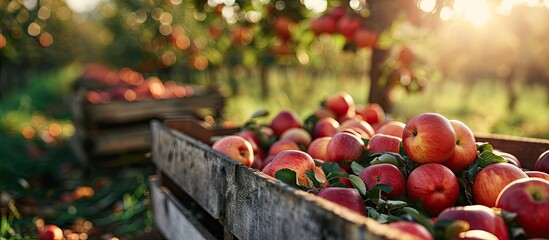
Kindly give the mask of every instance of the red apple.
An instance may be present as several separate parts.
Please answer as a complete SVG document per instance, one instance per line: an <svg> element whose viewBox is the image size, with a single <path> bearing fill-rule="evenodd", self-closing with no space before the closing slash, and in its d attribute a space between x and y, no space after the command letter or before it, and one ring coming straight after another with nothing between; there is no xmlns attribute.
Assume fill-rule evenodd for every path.
<svg viewBox="0 0 549 240"><path fill-rule="evenodd" d="M507 162L516 166L519 168L522 168L521 164L517 157L510 153L501 151L494 148L493 153L504 158Z"/></svg>
<svg viewBox="0 0 549 240"><path fill-rule="evenodd" d="M358 158L363 152L365 150L364 143L361 138L357 136L347 132L339 132L334 135L328 144L327 148L328 156L327 161L336 162L343 160L354 160Z"/></svg>
<svg viewBox="0 0 549 240"><path fill-rule="evenodd" d="M503 189L498 197L496 205L497 207L507 211L512 212L517 214L515 220L523 229L528 237L533 238L549 238L549 181L538 178L524 178L512 182Z"/></svg>
<svg viewBox="0 0 549 240"><path fill-rule="evenodd" d="M369 153L390 152L397 153L397 155L400 151L400 145L402 140L400 138L393 136L377 133L379 134L375 134L369 141L367 149L371 152Z"/></svg>
<svg viewBox="0 0 549 240"><path fill-rule="evenodd" d="M337 122L334 118L328 117L327 117L319 119L315 124L314 129L314 136L315 138L326 137L330 137L334 135L336 133L339 126L340 125L338 121Z"/></svg>
<svg viewBox="0 0 549 240"><path fill-rule="evenodd" d="M364 201L356 189L352 188L327 187L321 190L317 195L322 198L338 204L351 210L359 214L364 215L365 210L365 206Z"/></svg>
<svg viewBox="0 0 549 240"><path fill-rule="evenodd" d="M429 231L429 230L422 225L418 223L407 221L397 221L399 222L394 222L387 224L392 228L393 228L397 229L414 236L418 237L419 239L428 240L434 240L433 236Z"/></svg>
<svg viewBox="0 0 549 240"><path fill-rule="evenodd" d="M460 234L456 237L452 239L454 240L501 240L493 234L489 232L481 230L469 230L464 232L458 233Z"/></svg>
<svg viewBox="0 0 549 240"><path fill-rule="evenodd" d="M314 115L319 119L325 118L328 117L335 119L337 118L337 116L334 112L329 109L325 107L320 107L314 111Z"/></svg>
<svg viewBox="0 0 549 240"><path fill-rule="evenodd" d="M509 235L508 230L506 224L504 220L501 216L497 215L494 209L487 207L483 205L470 205L468 206L460 206L447 208L438 215L437 221L446 220L459 220L467 222L469 225L469 230L481 230L486 231L497 236L500 240L505 240L509 239Z"/></svg>
<svg viewBox="0 0 549 240"><path fill-rule="evenodd" d="M381 126L376 132L377 133L385 134L395 136L401 138L402 138L403 134L403 130L406 125L405 123L398 121L389 121Z"/></svg>
<svg viewBox="0 0 549 240"><path fill-rule="evenodd" d="M385 163L371 165L365 168L360 172L359 176L364 182L367 188L368 189L372 189L375 185L382 184L390 185L394 189L389 193L385 195L389 199L394 199L395 197L402 196L406 194L406 182L404 176L400 170L395 166L391 164Z"/></svg>
<svg viewBox="0 0 549 240"><path fill-rule="evenodd" d="M549 173L549 150L548 150L544 152L538 157L533 170L540 171L547 173Z"/></svg>
<svg viewBox="0 0 549 240"><path fill-rule="evenodd" d="M302 124L299 118L299 117L294 111L290 110L281 110L272 120L270 126L276 136L280 136L284 133L283 132L291 128L295 128L296 127L301 128Z"/></svg>
<svg viewBox="0 0 549 240"><path fill-rule="evenodd" d="M311 143L308 148L307 153L314 159L319 159L325 161L328 159L327 146L331 139L331 137L322 137L314 140Z"/></svg>
<svg viewBox="0 0 549 240"><path fill-rule="evenodd" d="M440 163L446 161L451 155L455 147L456 135L450 122L442 115L434 113L422 113L410 119L403 130L403 137L402 139L404 148L409 157L415 162L420 164L429 163Z"/></svg>
<svg viewBox="0 0 549 240"><path fill-rule="evenodd" d="M315 166L315 163L311 156L304 152L297 150L288 150L282 152L278 154L263 168L262 172L272 177L275 177L275 173L279 170L284 169L290 169L296 172L299 184L306 186L309 181L305 173L310 170L314 170Z"/></svg>
<svg viewBox="0 0 549 240"><path fill-rule="evenodd" d="M454 205L458 198L459 192L459 184L457 178L451 170L441 164L433 163L427 163L419 166L412 171L408 177L407 188L409 198L414 201L420 201L423 203L423 207L428 214L435 216L445 209Z"/></svg>
<svg viewBox="0 0 549 240"><path fill-rule="evenodd" d="M268 154L268 156L272 156L276 155L281 152L288 150L300 150L299 146L294 141L286 139L280 139L272 144L269 149Z"/></svg>
<svg viewBox="0 0 549 240"><path fill-rule="evenodd" d="M356 111L358 115L362 116L363 119L371 125L384 121L385 117L385 113L383 109L379 104L375 103L371 103L369 104L361 107L357 107Z"/></svg>
<svg viewBox="0 0 549 240"><path fill-rule="evenodd" d="M301 128L293 128L286 130L280 137L281 140L284 139L290 140L298 144L300 144L306 147L307 146L311 143L311 137L309 133L305 129Z"/></svg>
<svg viewBox="0 0 549 240"><path fill-rule="evenodd" d="M448 159L442 163L444 165L451 169L454 173L459 174L466 169L467 169L470 164L474 162L477 156L477 152L476 141L473 133L470 128L463 123L457 120L449 120L455 132L456 138L455 147L453 152Z"/></svg>
<svg viewBox="0 0 549 240"><path fill-rule="evenodd" d="M529 178L521 169L511 164L503 163L495 163L487 166L479 171L472 184L472 193L475 204L481 204L490 207L495 207L497 197L503 188L513 181L522 178Z"/></svg>
<svg viewBox="0 0 549 240"><path fill-rule="evenodd" d="M348 120L353 119L358 119L359 117L354 110L351 110L349 111L343 115L341 115L337 117L337 121L340 123L342 123ZM361 116L360 119L361 121Z"/></svg>
<svg viewBox="0 0 549 240"><path fill-rule="evenodd" d="M352 17L344 16L338 21L337 25L339 33L341 33L348 41L352 41L355 33L360 27L362 25L361 20L360 18L356 17Z"/></svg>
<svg viewBox="0 0 549 240"><path fill-rule="evenodd" d="M325 104L326 108L327 108L333 112L338 116L342 116L346 114L351 111L354 112L355 110L355 104L353 99L351 95L344 91L340 91L335 94L330 96L326 99Z"/></svg>
<svg viewBox="0 0 549 240"><path fill-rule="evenodd" d="M64 239L63 233L62 229L55 225L49 225L49 224L42 227L44 228L40 230L38 235L40 240L60 240Z"/></svg>
<svg viewBox="0 0 549 240"><path fill-rule="evenodd" d="M365 133L369 136L368 138L374 135L375 133L371 125L367 122L363 120L351 119L350 119L341 123L338 129L339 130L341 130L349 128L356 128L362 130L360 131Z"/></svg>
<svg viewBox="0 0 549 240"><path fill-rule="evenodd" d="M262 171L272 160L273 160L275 156L273 155L271 156L269 156L265 157L262 163L262 165L260 169L258 169Z"/></svg>
<svg viewBox="0 0 549 240"><path fill-rule="evenodd" d="M326 175L320 166L315 166L314 171L316 180L320 183L320 185L327 183L327 179ZM314 185L309 178L309 186L314 186Z"/></svg>
<svg viewBox="0 0 549 240"><path fill-rule="evenodd" d="M549 174L544 172L538 171L534 171L528 170L530 171L525 171L525 172L530 178L534 177L544 179L549 181Z"/></svg>
<svg viewBox="0 0 549 240"><path fill-rule="evenodd" d="M415 59L415 55L411 49L407 47L405 47L401 49L399 53L399 62L405 67L409 67L411 64Z"/></svg>
<svg viewBox="0 0 549 240"><path fill-rule="evenodd" d="M377 40L378 34L374 31L370 29L366 28L360 28L354 33L353 40L357 47L358 48L371 48L375 47Z"/></svg>
<svg viewBox="0 0 549 240"><path fill-rule="evenodd" d="M233 135L229 136L226 136L216 140L212 146L213 149L218 151L239 162L249 167L251 167L253 163L254 159L253 148L249 141L239 136Z"/></svg>

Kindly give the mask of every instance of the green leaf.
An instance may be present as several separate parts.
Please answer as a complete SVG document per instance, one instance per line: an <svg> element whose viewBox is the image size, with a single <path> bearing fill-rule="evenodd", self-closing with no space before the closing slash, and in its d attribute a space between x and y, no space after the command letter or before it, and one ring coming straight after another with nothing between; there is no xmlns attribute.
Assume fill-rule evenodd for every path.
<svg viewBox="0 0 549 240"><path fill-rule="evenodd" d="M397 158L390 154L383 154L381 155L370 162L371 165L386 163L394 165L398 167L400 165L397 159Z"/></svg>
<svg viewBox="0 0 549 240"><path fill-rule="evenodd" d="M377 219L380 215L380 214L376 209L371 207L367 207L368 213L367 213L369 218L370 217L374 219Z"/></svg>
<svg viewBox="0 0 549 240"><path fill-rule="evenodd" d="M269 111L265 109L262 109L255 111L251 116L250 118L252 119L260 117L264 117L269 115Z"/></svg>
<svg viewBox="0 0 549 240"><path fill-rule="evenodd" d="M383 192L387 193L391 193L393 189L390 185L384 184L378 184L373 187L374 189L378 189Z"/></svg>
<svg viewBox="0 0 549 240"><path fill-rule="evenodd" d="M322 165L322 169L326 175L328 175L335 172L337 173L341 173L340 168L338 164L334 162L326 162Z"/></svg>
<svg viewBox="0 0 549 240"><path fill-rule="evenodd" d="M305 174L309 180L313 183L314 187L319 188L320 188L321 184L320 183L316 178L316 176L314 170L310 170L305 173Z"/></svg>
<svg viewBox="0 0 549 240"><path fill-rule="evenodd" d="M304 190L306 188L303 186L299 185L296 172L290 169L284 168L286 169L281 169L276 172L275 173L275 178L293 187Z"/></svg>
<svg viewBox="0 0 549 240"><path fill-rule="evenodd" d="M305 119L303 124L303 128L308 131L311 136L314 136L314 128L316 124L316 122L320 119L315 115L313 114L311 115Z"/></svg>
<svg viewBox="0 0 549 240"><path fill-rule="evenodd" d="M480 167L485 167L491 164L496 163L506 163L507 161L502 157L498 155L497 155L490 151L485 151L481 153L477 159Z"/></svg>
<svg viewBox="0 0 549 240"><path fill-rule="evenodd" d="M385 203L387 203L387 207L391 210L402 208L408 205L408 203L404 201L393 200L389 200Z"/></svg>
<svg viewBox="0 0 549 240"><path fill-rule="evenodd" d="M357 175L361 174L360 173L364 168L363 166L356 162L352 162L351 164L351 168L354 174L355 173Z"/></svg>
<svg viewBox="0 0 549 240"><path fill-rule="evenodd" d="M376 219L378 222L383 223L387 223L388 221L388 215L386 214L379 214L379 215Z"/></svg>
<svg viewBox="0 0 549 240"><path fill-rule="evenodd" d="M337 187L348 188L348 186L344 183L340 181L336 181L332 183L331 182L329 186L332 187Z"/></svg>
<svg viewBox="0 0 549 240"><path fill-rule="evenodd" d="M354 187L355 188L358 190L361 196L365 196L367 192L366 187L362 179L355 175L349 175L348 178Z"/></svg>
<svg viewBox="0 0 549 240"><path fill-rule="evenodd" d="M339 172L332 172L326 176L327 180L330 181L336 179L342 178L346 178L350 176L349 175L345 173Z"/></svg>
<svg viewBox="0 0 549 240"><path fill-rule="evenodd" d="M476 144L478 152L482 153L483 152L488 151L492 152L493 150L493 149L492 145L486 142L477 142Z"/></svg>
<svg viewBox="0 0 549 240"><path fill-rule="evenodd" d="M434 237L434 229L432 224L431 223L430 218L426 216L421 213L416 209L411 207L403 207L402 210L404 213L408 214L417 222L421 224L427 228L431 233Z"/></svg>

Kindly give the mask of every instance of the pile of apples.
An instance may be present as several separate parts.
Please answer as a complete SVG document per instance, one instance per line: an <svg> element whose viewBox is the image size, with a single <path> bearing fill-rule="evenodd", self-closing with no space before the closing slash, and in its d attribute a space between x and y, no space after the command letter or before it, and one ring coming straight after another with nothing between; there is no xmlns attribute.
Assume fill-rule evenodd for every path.
<svg viewBox="0 0 549 240"><path fill-rule="evenodd" d="M258 124L252 119L236 134L219 138L212 145L213 149L285 183L346 207L351 211L370 217L424 239L490 239L549 238L549 150L540 155L533 170L522 169L519 160L511 154L494 149L490 144L477 142L470 128L459 120L449 120L438 113L421 113L405 122L385 119L384 110L378 104L357 105L348 93L341 91L328 97L314 113L303 121L291 110L284 110L277 113L268 124Z"/></svg>

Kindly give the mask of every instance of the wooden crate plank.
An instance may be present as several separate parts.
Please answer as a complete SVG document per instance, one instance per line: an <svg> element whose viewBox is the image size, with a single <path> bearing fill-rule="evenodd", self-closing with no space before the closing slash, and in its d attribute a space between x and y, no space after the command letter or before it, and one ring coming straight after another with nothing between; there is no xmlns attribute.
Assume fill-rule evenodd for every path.
<svg viewBox="0 0 549 240"><path fill-rule="evenodd" d="M549 149L549 140L545 139L540 139L520 137L511 136L494 134L488 134L477 133L475 136L477 142L488 142L496 149L506 152L510 153L517 157L521 163L522 167L526 169L533 169L534 166L537 159L541 154Z"/></svg>
<svg viewBox="0 0 549 240"><path fill-rule="evenodd" d="M199 222L192 214L189 210L184 207L171 193L168 189L162 186L157 176L151 176L149 179L151 192L152 204L152 208L155 218L155 223L159 230L166 239L180 239L184 238L188 239L207 240L215 239Z"/></svg>
<svg viewBox="0 0 549 240"><path fill-rule="evenodd" d="M214 151L208 146L175 130L171 130L155 120L152 124L153 134L153 161L160 170L171 179L239 239L392 239L396 239L405 235L373 220L352 212L338 205L303 191L296 190L256 170L244 166Z"/></svg>

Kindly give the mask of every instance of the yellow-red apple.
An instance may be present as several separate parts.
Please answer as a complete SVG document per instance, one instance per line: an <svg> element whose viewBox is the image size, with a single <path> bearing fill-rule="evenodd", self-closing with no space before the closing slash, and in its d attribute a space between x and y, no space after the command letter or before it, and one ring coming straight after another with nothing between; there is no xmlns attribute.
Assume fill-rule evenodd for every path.
<svg viewBox="0 0 549 240"><path fill-rule="evenodd" d="M328 157L327 161L338 162L344 160L354 160L358 158L363 152L365 148L363 140L359 137L350 133L346 132L340 132L335 134L329 142L327 147Z"/></svg>
<svg viewBox="0 0 549 240"><path fill-rule="evenodd" d="M527 170L529 171L524 171L530 178L534 177L544 179L549 181L549 174L544 172L539 171Z"/></svg>
<svg viewBox="0 0 549 240"><path fill-rule="evenodd" d="M398 229L400 230L411 235L418 237L419 239L428 240L432 240L434 239L432 234L424 226L420 224L415 222L405 221L396 221L398 222L394 222L387 224L392 228Z"/></svg>
<svg viewBox="0 0 549 240"><path fill-rule="evenodd" d="M498 238L502 240L509 240L509 235L508 230L504 219L495 212L494 209L487 207L483 205L469 205L467 206L463 206L451 207L446 209L439 214L436 221L447 220L459 220L467 222L469 225L469 230L483 230L495 235Z"/></svg>
<svg viewBox="0 0 549 240"><path fill-rule="evenodd" d="M252 146L249 141L239 136L232 135L230 136L226 136L216 140L212 146L213 149L218 151L239 162L249 167L251 167L253 163L254 159L254 155Z"/></svg>
<svg viewBox="0 0 549 240"><path fill-rule="evenodd" d="M457 237L456 237L451 240L503 240L498 238L498 237L491 233L483 230L470 230L459 233Z"/></svg>
<svg viewBox="0 0 549 240"><path fill-rule="evenodd" d="M391 164L386 163L377 164L371 165L363 169L359 174L359 176L363 181L368 189L371 189L375 186L379 184L385 184L391 186L393 190L389 193L384 195L389 199L394 199L395 197L402 196L406 194L406 181L401 171L395 166Z"/></svg>
<svg viewBox="0 0 549 240"><path fill-rule="evenodd" d="M402 140L399 138L394 136L382 134L377 134L373 135L373 136L368 143L368 147L366 148L371 152L369 153L390 152L397 153L397 155L400 151L400 145Z"/></svg>
<svg viewBox="0 0 549 240"><path fill-rule="evenodd" d="M319 159L325 161L328 159L327 147L329 142L331 139L331 137L323 137L319 138L316 138L316 139L312 141L307 150L307 153L314 159Z"/></svg>
<svg viewBox="0 0 549 240"><path fill-rule="evenodd" d="M451 170L441 164L435 163L428 163L416 167L410 174L407 181L407 189L409 198L413 201L421 201L426 212L432 216L436 216L445 209L454 205L458 198L459 192L459 184L457 178Z"/></svg>
<svg viewBox="0 0 549 240"><path fill-rule="evenodd" d="M451 123L442 115L435 113L423 113L415 116L408 121L403 131L403 136L402 141L405 150L410 159L419 164L430 163L441 163L447 160L455 149L456 135Z"/></svg>
<svg viewBox="0 0 549 240"><path fill-rule="evenodd" d="M353 188L328 187L327 187L321 190L317 195L318 196L325 199L338 204L351 210L362 215L364 215L365 210L365 206L364 201L357 190Z"/></svg>
<svg viewBox="0 0 549 240"><path fill-rule="evenodd" d="M536 161L535 165L533 170L540 171L547 173L549 173L549 149L541 154L540 155Z"/></svg>
<svg viewBox="0 0 549 240"><path fill-rule="evenodd" d="M286 150L300 150L298 144L291 140L285 139L281 139L277 141L271 144L271 145L268 152L268 156L272 156L277 155L277 154Z"/></svg>
<svg viewBox="0 0 549 240"><path fill-rule="evenodd" d="M315 124L313 132L314 132L314 136L315 138L326 137L330 137L334 135L336 133L339 126L340 125L338 121L333 118L329 117L325 117L318 120Z"/></svg>
<svg viewBox="0 0 549 240"><path fill-rule="evenodd" d="M538 178L525 178L516 180L507 185L501 192L497 200L496 207L516 214L515 220L523 229L526 234L529 238L549 238L549 181Z"/></svg>
<svg viewBox="0 0 549 240"><path fill-rule="evenodd" d="M281 140L284 139L290 140L298 144L300 144L306 147L310 144L312 139L309 133L306 129L300 128L293 128L286 130L280 137Z"/></svg>
<svg viewBox="0 0 549 240"><path fill-rule="evenodd" d="M39 239L42 240L60 240L64 239L63 233L62 229L55 225L48 224L48 225L43 226L43 228L39 230Z"/></svg>
<svg viewBox="0 0 549 240"><path fill-rule="evenodd" d="M340 91L330 96L326 99L325 104L326 108L327 108L333 112L338 116L342 116L346 114L351 111L354 112L355 110L355 105L354 100L351 95L344 91Z"/></svg>
<svg viewBox="0 0 549 240"><path fill-rule="evenodd" d="M395 136L401 138L402 138L403 134L403 130L406 125L405 123L398 121L396 121L392 120L394 121L389 121L380 126L376 132L377 133L385 134Z"/></svg>
<svg viewBox="0 0 549 240"><path fill-rule="evenodd" d="M502 189L513 181L522 178L528 178L528 175L514 165L506 163L493 163L480 170L477 174L472 185L472 191L474 202L477 204L481 204L490 207L496 206L496 200Z"/></svg>
<svg viewBox="0 0 549 240"><path fill-rule="evenodd" d="M455 146L454 150L448 159L442 163L444 165L451 169L454 173L459 174L466 169L467 169L470 164L474 162L477 156L477 152L476 141L473 133L470 128L463 123L457 120L449 120L455 132L456 136Z"/></svg>
<svg viewBox="0 0 549 240"><path fill-rule="evenodd" d="M291 128L299 127L300 128L302 127L302 123L300 120L299 116L292 110L281 110L271 121L270 128L271 128L276 136L280 136L284 133L283 132Z"/></svg>
<svg viewBox="0 0 549 240"><path fill-rule="evenodd" d="M309 181L305 173L310 170L314 170L315 166L315 163L311 156L306 153L302 151L296 150L286 150L276 155L262 170L262 172L272 177L275 177L275 173L279 170L284 169L290 169L296 172L296 176L300 185L307 186Z"/></svg>
<svg viewBox="0 0 549 240"><path fill-rule="evenodd" d="M357 105L356 111L358 115L362 116L363 119L371 125L384 121L385 117L385 113L383 109L379 104L375 103L371 103L367 105L358 107Z"/></svg>

